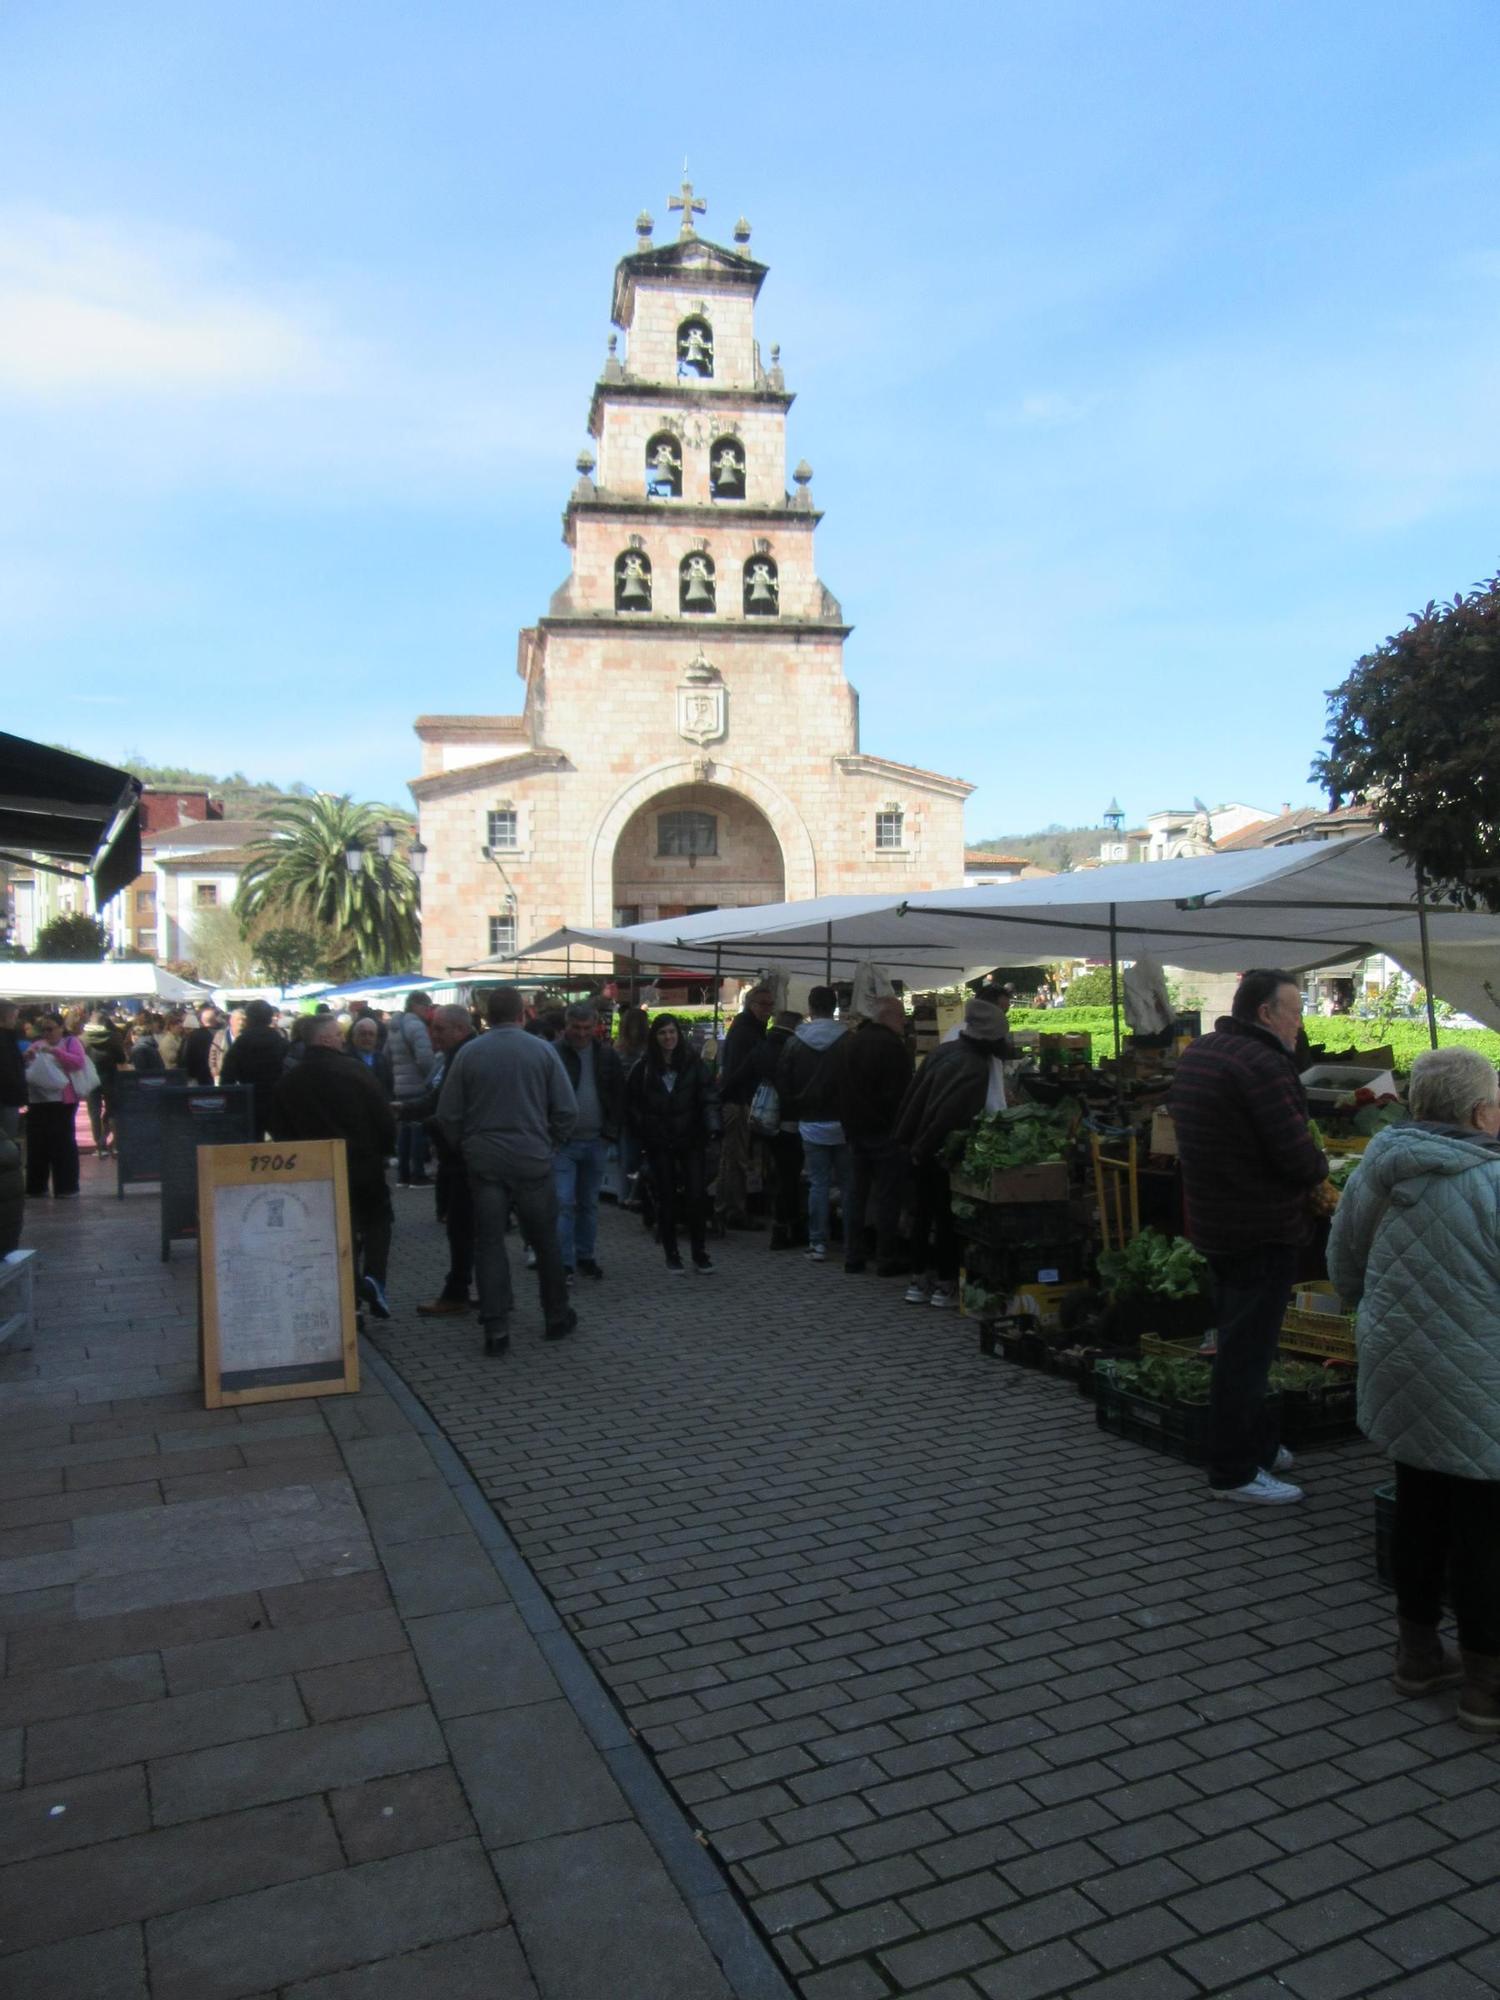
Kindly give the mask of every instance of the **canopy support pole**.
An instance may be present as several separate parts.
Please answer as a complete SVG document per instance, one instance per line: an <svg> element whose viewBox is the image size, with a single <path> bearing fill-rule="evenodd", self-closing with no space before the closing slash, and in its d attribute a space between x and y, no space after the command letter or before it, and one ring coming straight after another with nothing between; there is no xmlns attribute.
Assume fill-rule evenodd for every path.
<svg viewBox="0 0 1500 2000"><path fill-rule="evenodd" d="M1111 964L1111 1008L1112 1012L1114 1057L1117 1065L1120 1059L1121 1047L1119 1000L1119 961L1117 915L1117 905L1112 902L1109 906L1109 941Z"/></svg>
<svg viewBox="0 0 1500 2000"><path fill-rule="evenodd" d="M1418 918L1419 922L1423 982L1431 1048L1438 1048L1438 1034L1433 991L1426 896L1423 871L1419 867L1416 873Z"/></svg>
<svg viewBox="0 0 1500 2000"><path fill-rule="evenodd" d="M833 924L830 920L826 926L825 939L826 946L825 969L825 983L831 987L833 983L832 967L833 959Z"/></svg>
<svg viewBox="0 0 1500 2000"><path fill-rule="evenodd" d="M721 971L722 946L716 945L714 955L714 1004L713 1027L715 1042L719 1041L722 976Z"/></svg>

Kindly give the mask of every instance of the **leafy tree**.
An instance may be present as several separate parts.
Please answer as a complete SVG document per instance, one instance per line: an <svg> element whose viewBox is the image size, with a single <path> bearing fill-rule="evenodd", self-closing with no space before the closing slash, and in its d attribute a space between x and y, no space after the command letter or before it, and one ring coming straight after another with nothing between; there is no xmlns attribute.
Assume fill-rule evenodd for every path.
<svg viewBox="0 0 1500 2000"><path fill-rule="evenodd" d="M1348 678L1328 696L1327 748L1311 769L1335 807L1350 801L1373 805L1382 830L1423 873L1436 894L1453 896L1464 907L1500 910L1500 581L1498 574L1444 605L1430 603L1398 633L1358 661Z"/></svg>
<svg viewBox="0 0 1500 2000"><path fill-rule="evenodd" d="M237 986L251 983L255 973L255 952L235 911L225 906L195 913L191 936L191 946L199 978L215 985Z"/></svg>
<svg viewBox="0 0 1500 2000"><path fill-rule="evenodd" d="M323 967L324 947L317 936L303 929L288 925L280 925L260 933L255 942L255 954L268 979L283 988L305 980Z"/></svg>
<svg viewBox="0 0 1500 2000"><path fill-rule="evenodd" d="M243 872L236 908L246 920L272 907L293 924L327 926L339 934L341 970L346 976L382 970L384 895L375 842L381 825L389 820L402 840L410 839L411 825L405 815L379 804L355 802L346 797L322 794L306 799L288 799L265 813L266 834L248 844L252 855ZM418 884L400 846L389 863L391 970L416 964L419 958ZM366 864L358 875L348 872L345 851L356 840L365 848Z"/></svg>
<svg viewBox="0 0 1500 2000"><path fill-rule="evenodd" d="M1086 969L1071 980L1066 989L1065 1001L1068 1008L1100 1006L1108 1008L1111 1004L1111 968L1106 965ZM1123 1010L1123 983L1121 989L1121 1004Z"/></svg>
<svg viewBox="0 0 1500 2000"><path fill-rule="evenodd" d="M60 915L42 927L37 936L32 956L39 961L98 962L105 958L109 945L108 933L97 918L80 912Z"/></svg>

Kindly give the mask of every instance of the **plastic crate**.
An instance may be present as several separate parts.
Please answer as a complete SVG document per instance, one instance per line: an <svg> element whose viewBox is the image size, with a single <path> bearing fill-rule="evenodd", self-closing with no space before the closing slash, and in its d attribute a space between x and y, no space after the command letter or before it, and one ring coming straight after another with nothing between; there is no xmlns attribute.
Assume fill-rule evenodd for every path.
<svg viewBox="0 0 1500 2000"><path fill-rule="evenodd" d="M1081 1208L1071 1201L997 1204L970 1202L974 1212L970 1215L953 1215L954 1232L964 1239L1007 1251L1029 1246L1048 1249L1086 1242L1086 1233ZM1035 1260L1040 1264L1056 1261L1050 1257Z"/></svg>
<svg viewBox="0 0 1500 2000"><path fill-rule="evenodd" d="M1100 1364L1093 1373L1097 1427L1194 1465L1206 1465L1209 1457L1209 1413L1206 1405L1165 1404L1116 1385L1107 1364Z"/></svg>
<svg viewBox="0 0 1500 2000"><path fill-rule="evenodd" d="M1283 1321L1280 1343L1281 1350L1293 1356L1335 1361L1350 1366L1355 1365L1356 1349L1352 1316L1302 1313L1289 1309Z"/></svg>
<svg viewBox="0 0 1500 2000"><path fill-rule="evenodd" d="M1288 1352L1353 1365L1355 1361L1355 1314L1339 1311L1309 1311L1293 1305L1287 1308L1283 1317L1280 1346ZM1298 1288L1301 1293L1316 1293L1330 1297L1336 1296L1327 1281L1318 1281Z"/></svg>
<svg viewBox="0 0 1500 2000"><path fill-rule="evenodd" d="M1282 1390L1281 1395L1280 1435L1282 1443L1291 1449L1307 1449L1339 1442L1359 1436L1356 1414L1356 1385L1352 1382L1331 1384L1328 1388L1304 1390Z"/></svg>

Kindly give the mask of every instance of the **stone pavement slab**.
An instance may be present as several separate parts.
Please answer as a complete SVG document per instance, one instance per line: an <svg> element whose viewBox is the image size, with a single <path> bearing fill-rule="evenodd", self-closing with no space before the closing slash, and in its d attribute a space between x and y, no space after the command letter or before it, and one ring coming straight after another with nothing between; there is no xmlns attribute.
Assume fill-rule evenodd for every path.
<svg viewBox="0 0 1500 2000"><path fill-rule="evenodd" d="M605 1281L578 1288L578 1335L547 1345L526 1279L508 1358L485 1360L472 1322L407 1317L446 1269L442 1234L414 1207L401 1211L392 1318L374 1338L475 1476L556 1610L806 2000L1027 2000L1027 1995L1156 2000L1190 1996L1500 1993L1500 1750L1457 1729L1449 1696L1406 1701L1389 1685L1392 1605L1374 1579L1372 1494L1388 1467L1359 1441L1305 1457L1306 1506L1259 1513L1209 1503L1200 1473L1097 1430L1088 1404L1067 1384L982 1357L967 1321L902 1303L900 1285L767 1251L765 1236L731 1236L711 1280L671 1278L636 1220L606 1208L600 1237ZM522 1891L502 1849L495 1859L513 1909ZM559 1840L603 1842L608 1825Z"/></svg>
<svg viewBox="0 0 1500 2000"><path fill-rule="evenodd" d="M34 1347L0 1360L0 1993L36 2000L403 2000L403 1995L568 2000L587 1994L652 1995L709 2000L784 2000L790 1988L466 1470L425 1414L377 1363L359 1396L205 1412L195 1389L196 1281L186 1250L159 1264L154 1198L112 1199L107 1177L88 1164L80 1202L29 1204L27 1240L43 1250ZM514 1872L520 1909L507 1898L502 1869Z"/></svg>

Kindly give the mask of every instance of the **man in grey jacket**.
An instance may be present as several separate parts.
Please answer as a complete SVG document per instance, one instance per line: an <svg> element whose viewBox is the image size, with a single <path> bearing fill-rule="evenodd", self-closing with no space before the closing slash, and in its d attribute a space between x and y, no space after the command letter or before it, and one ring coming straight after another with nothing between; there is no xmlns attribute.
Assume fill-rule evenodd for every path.
<svg viewBox="0 0 1500 2000"><path fill-rule="evenodd" d="M513 1292L504 1236L512 1210L536 1254L546 1338L564 1338L578 1323L570 1306L559 1238L553 1156L570 1138L577 1120L577 1101L555 1047L523 1031L524 1004L519 988L506 985L490 991L487 1007L490 1032L463 1045L452 1057L439 1097L437 1119L443 1133L464 1158L475 1202L476 1275L487 1355L507 1353Z"/></svg>
<svg viewBox="0 0 1500 2000"><path fill-rule="evenodd" d="M425 1095L436 1060L428 1025L434 1009L429 994L414 992L407 995L404 1010L391 1021L385 1047L391 1061L394 1098L398 1106L412 1104ZM398 1109L397 1184L402 1187L426 1186L427 1139L421 1123L411 1116L403 1117Z"/></svg>

